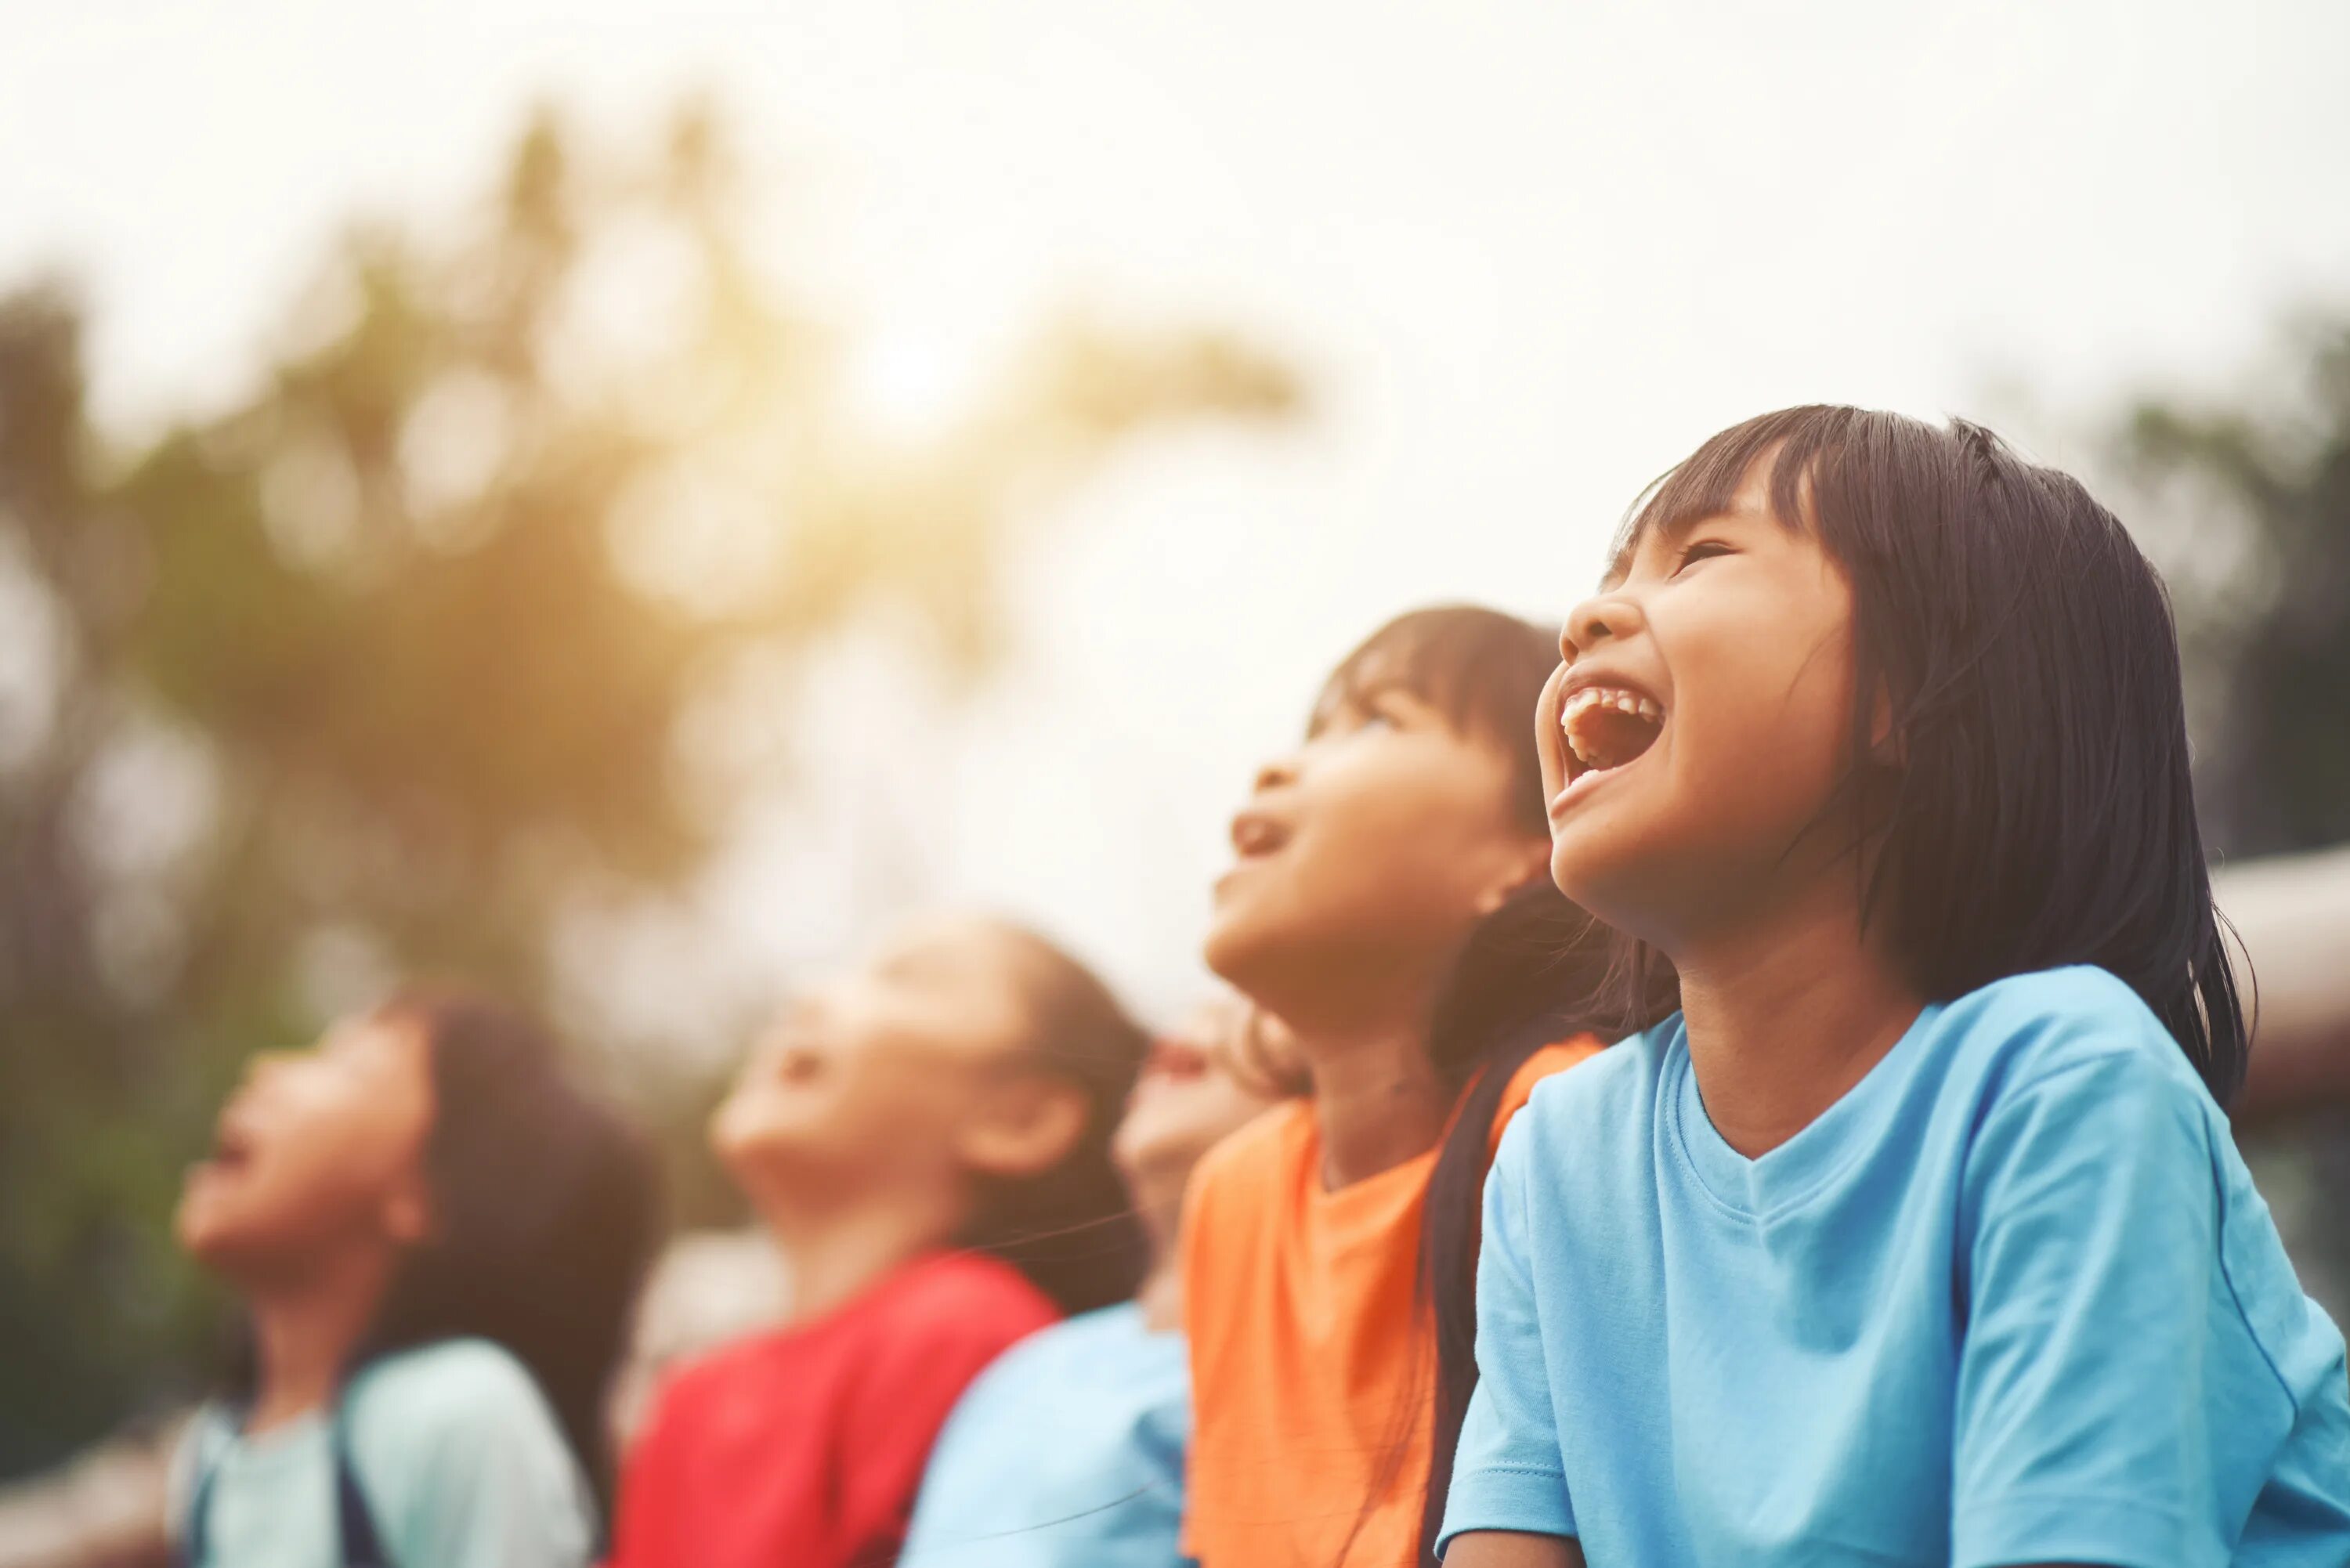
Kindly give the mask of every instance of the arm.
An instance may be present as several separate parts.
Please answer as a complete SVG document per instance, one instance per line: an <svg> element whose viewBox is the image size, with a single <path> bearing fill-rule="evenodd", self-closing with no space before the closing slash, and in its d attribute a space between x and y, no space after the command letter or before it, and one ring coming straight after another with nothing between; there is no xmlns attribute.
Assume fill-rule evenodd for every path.
<svg viewBox="0 0 2350 1568"><path fill-rule="evenodd" d="M1957 1564L2094 1563L2224 1565L2232 1544L2210 1538L2214 1417L2206 1404L2220 1235L2208 1104L2141 1053L2121 1052L2069 1064L2009 1091L1990 1110L1970 1152L1960 1190L1967 1321L1959 1360L1955 1408L1952 1561Z"/></svg>
<svg viewBox="0 0 2350 1568"><path fill-rule="evenodd" d="M1479 1531L1466 1532L1452 1540L1443 1556L1444 1568L1586 1568L1586 1560L1578 1542L1565 1537Z"/></svg>
<svg viewBox="0 0 2350 1568"><path fill-rule="evenodd" d="M1444 1519L1445 1561L1455 1562L1450 1541L1481 1542L1461 1562L1488 1563L1491 1552L1519 1553L1490 1558L1494 1564L1578 1563L1582 1554L1570 1539L1578 1534L1565 1478L1529 1251L1523 1190L1531 1127L1522 1116L1504 1136L1486 1188L1482 1244L1478 1262L1476 1355L1481 1376L1462 1425Z"/></svg>

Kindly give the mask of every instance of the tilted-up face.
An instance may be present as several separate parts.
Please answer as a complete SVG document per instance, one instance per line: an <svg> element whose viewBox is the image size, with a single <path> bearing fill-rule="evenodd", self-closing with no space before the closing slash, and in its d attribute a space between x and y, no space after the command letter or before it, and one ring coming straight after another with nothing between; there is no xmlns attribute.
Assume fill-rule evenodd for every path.
<svg viewBox="0 0 2350 1568"><path fill-rule="evenodd" d="M1461 733L1436 709L1399 683L1380 681L1373 670L1318 714L1304 745L1260 771L1250 801L1232 821L1233 865L1218 882L1205 954L1211 968L1259 1002L1278 1004L1287 992L1418 978L1445 959L1479 915L1540 867L1540 841L1514 818L1511 805L1517 764L1495 746Z"/></svg>
<svg viewBox="0 0 2350 1568"><path fill-rule="evenodd" d="M1025 1046L1034 1026L1020 981L1020 957L1005 935L984 920L952 918L925 921L899 930L864 962L796 996L762 1036L711 1124L712 1145L748 1189L780 1181L805 1192L808 1184L859 1176L879 1181L913 1170L947 1171L962 1162L956 1138L992 1087L1029 1066Z"/></svg>
<svg viewBox="0 0 2350 1568"><path fill-rule="evenodd" d="M1294 1091L1300 1073L1294 1043L1277 1023L1236 996L1226 995L1195 1009L1178 1028L1155 1042L1115 1136L1115 1155L1131 1185L1180 1192L1192 1168L1214 1145Z"/></svg>
<svg viewBox="0 0 2350 1568"><path fill-rule="evenodd" d="M323 1249L377 1240L397 1244L420 1241L429 1227L431 1204L421 1161L434 1111L429 1045L414 1022L369 1016L344 1021L308 1053L259 1054L217 1120L213 1150L187 1176L175 1221L180 1242L204 1265L235 1279L296 1271Z"/></svg>
<svg viewBox="0 0 2350 1568"><path fill-rule="evenodd" d="M1845 576L1808 528L1786 525L1770 511L1767 458L1719 514L1644 529L1601 593L1575 608L1561 637L1562 665L1544 690L1535 722L1552 835L1552 875L1562 891L1601 919L1672 950L1679 945L1782 900L1839 857L1850 836L1818 829L1845 766L1852 715L1851 594Z"/></svg>

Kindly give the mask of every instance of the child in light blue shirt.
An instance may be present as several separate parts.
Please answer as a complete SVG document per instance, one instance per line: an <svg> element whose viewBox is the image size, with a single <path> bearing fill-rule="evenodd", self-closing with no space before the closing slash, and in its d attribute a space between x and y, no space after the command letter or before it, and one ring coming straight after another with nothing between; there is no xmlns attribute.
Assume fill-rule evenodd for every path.
<svg viewBox="0 0 2350 1568"><path fill-rule="evenodd" d="M1180 1329L1180 1283L1173 1239L1192 1168L1213 1145L1302 1086L1278 1026L1229 996L1197 1010L1178 1032L1155 1042L1118 1130L1114 1152L1154 1247L1153 1267L1137 1300L1084 1314L1031 1335L982 1373L961 1398L931 1453L899 1563L906 1568L1170 1568L1185 1560L1179 1545L1191 1418L1188 1352Z"/></svg>
<svg viewBox="0 0 2350 1568"><path fill-rule="evenodd" d="M1035 1568L1047 1564L1111 1568L1168 1568L1177 1561L1190 1418L1188 1357L1180 1333L1151 1327L1139 1303L1129 1302L1081 1315L1032 1335L1005 1354L965 1390L929 1460L901 1562L912 1568Z"/></svg>
<svg viewBox="0 0 2350 1568"><path fill-rule="evenodd" d="M370 1542L383 1564L432 1564L439 1568L576 1568L593 1557L597 1519L593 1492L531 1376L509 1354L484 1340L448 1340L377 1359L353 1377L335 1410L319 1409L259 1436L243 1435L233 1409L216 1405L202 1412L184 1444L172 1490L188 1536L202 1539L206 1562L240 1568L317 1568L362 1559Z"/></svg>
<svg viewBox="0 0 2350 1568"><path fill-rule="evenodd" d="M175 1218L180 1242L236 1293L244 1308L243 1353L224 1393L192 1423L173 1469L172 1536L180 1568L584 1568L599 1549L604 1397L656 1229L651 1164L634 1132L569 1078L554 1039L530 1017L484 995L413 991L338 1022L312 1051L258 1054L218 1118L212 1153L191 1169Z"/></svg>
<svg viewBox="0 0 2350 1568"><path fill-rule="evenodd" d="M1448 1568L1883 1565L2333 1568L2350 1563L2350 1381L2341 1333L2302 1292L2220 1109L2241 1077L2248 1039L2195 828L2175 640L2159 582L2118 523L2070 478L2021 461L1984 431L1832 407L1766 415L1715 437L1662 483L1631 523L1601 592L1572 611L1537 724L1560 888L1627 933L1626 976L1677 983L1679 1009L1585 1068L1540 1088L1503 1141L1489 1182L1478 1301L1479 1386L1463 1429L1443 1533Z"/></svg>
<svg viewBox="0 0 2350 1568"><path fill-rule="evenodd" d="M2103 971L2081 967L1999 981L1947 1005L1930 1005L1860 1083L1793 1138L1750 1161L1707 1120L1680 1022L1669 1023L1540 1088L1504 1140L1488 1189L1480 1314L1482 1386L1460 1449L1446 1532L1500 1529L1579 1537L1594 1563L2341 1563L2350 1533L2350 1423L2342 1336L2301 1291L2217 1108L2168 1035L2128 988Z"/></svg>

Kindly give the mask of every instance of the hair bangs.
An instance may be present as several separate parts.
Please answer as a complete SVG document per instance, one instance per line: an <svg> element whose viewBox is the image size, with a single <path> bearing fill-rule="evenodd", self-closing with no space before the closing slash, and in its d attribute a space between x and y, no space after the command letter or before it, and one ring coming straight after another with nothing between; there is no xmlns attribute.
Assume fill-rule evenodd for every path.
<svg viewBox="0 0 2350 1568"><path fill-rule="evenodd" d="M1814 494L1832 475L1852 433L1855 417L1868 418L1862 410L1809 405L1759 416L1721 431L1653 483L1636 500L1610 547L1608 576L1620 578L1640 542L1653 533L1673 534L1708 517L1725 514L1758 463L1770 462L1770 505L1773 516L1787 527L1810 527L1814 522Z"/></svg>

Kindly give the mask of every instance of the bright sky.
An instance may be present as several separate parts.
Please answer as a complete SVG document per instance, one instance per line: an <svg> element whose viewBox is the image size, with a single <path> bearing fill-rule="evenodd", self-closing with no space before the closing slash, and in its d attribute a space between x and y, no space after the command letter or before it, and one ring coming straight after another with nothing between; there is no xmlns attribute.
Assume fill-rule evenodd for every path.
<svg viewBox="0 0 2350 1568"><path fill-rule="evenodd" d="M819 684L814 794L764 815L691 909L727 935L676 925L597 957L648 1026L696 987L853 943L907 895L1010 904L1072 939L1155 1009L1182 1002L1226 815L1256 757L1290 737L1324 669L1387 613L1438 597L1476 597L1552 618L1593 575L1604 535L1638 486L1721 423L1812 398L2002 416L2044 457L2076 461L2079 430L2116 395L2148 383L2226 395L2257 384L2289 309L2345 300L2350 270L2350 10L2336 0L1945 2L1543 0L1381 6L1309 0L799 0L664 7L598 0L219 0L203 7L130 0L66 8L0 0L0 282L56 264L87 280L100 405L131 425L234 389L259 334L349 214L450 211L481 188L533 100L550 97L614 134L641 129L681 87L708 85L744 122L837 301L883 334L883 363L953 384L1055 301L1241 323L1303 360L1324 396L1314 425L1292 437L1185 436L1139 450L1085 493L1018 572L1024 648L978 711L946 721L885 655L852 648Z"/></svg>

